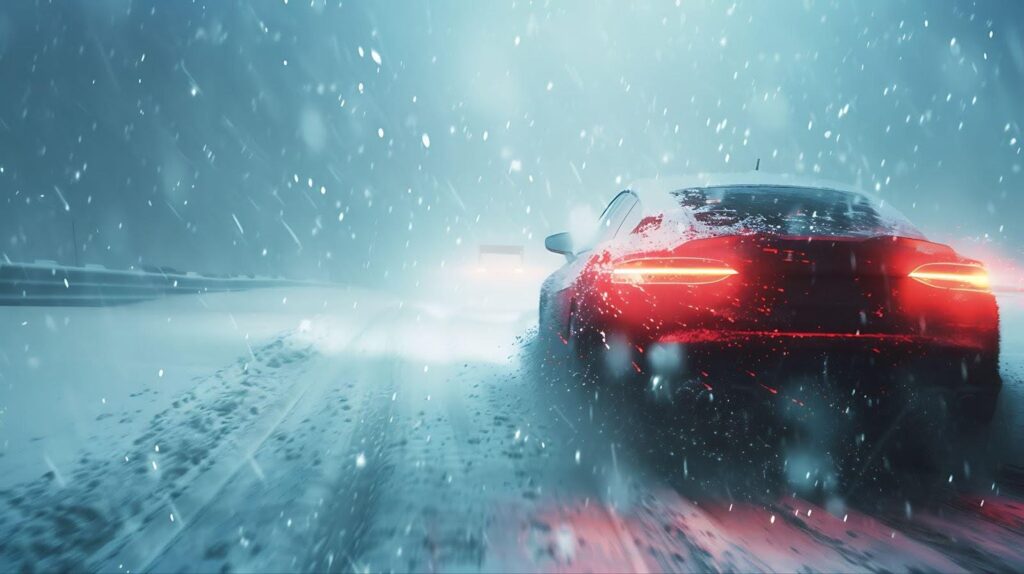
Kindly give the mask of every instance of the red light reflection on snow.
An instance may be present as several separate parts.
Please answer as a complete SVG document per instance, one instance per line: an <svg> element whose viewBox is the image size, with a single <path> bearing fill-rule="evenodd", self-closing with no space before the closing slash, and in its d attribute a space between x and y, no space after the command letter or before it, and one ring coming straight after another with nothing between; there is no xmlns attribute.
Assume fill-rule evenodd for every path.
<svg viewBox="0 0 1024 574"><path fill-rule="evenodd" d="M919 570L958 571L995 564L1024 566L1024 550L1020 544L1024 507L1017 501L994 498L981 505L978 499L965 499L937 510L922 510L905 517L902 504L894 504L893 513L874 517L849 508L831 513L824 508L794 496L761 502L730 502L722 499L690 500L665 487L645 494L626 507L616 509L592 499L540 504L520 526L517 567L553 572L714 571L802 571Z"/></svg>

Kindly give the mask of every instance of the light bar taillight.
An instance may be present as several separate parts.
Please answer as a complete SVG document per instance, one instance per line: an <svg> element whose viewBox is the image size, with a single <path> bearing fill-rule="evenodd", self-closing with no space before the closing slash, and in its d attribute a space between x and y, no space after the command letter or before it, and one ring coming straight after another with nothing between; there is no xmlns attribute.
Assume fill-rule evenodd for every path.
<svg viewBox="0 0 1024 574"><path fill-rule="evenodd" d="M958 290L987 291L989 287L989 278L986 269L980 265L974 264L952 263L930 263L919 266L910 273L909 277L932 287Z"/></svg>
<svg viewBox="0 0 1024 574"><path fill-rule="evenodd" d="M721 261L699 258L677 258L654 258L630 260L616 264L611 272L612 282L623 284L681 284L692 285L716 283L738 273Z"/></svg>

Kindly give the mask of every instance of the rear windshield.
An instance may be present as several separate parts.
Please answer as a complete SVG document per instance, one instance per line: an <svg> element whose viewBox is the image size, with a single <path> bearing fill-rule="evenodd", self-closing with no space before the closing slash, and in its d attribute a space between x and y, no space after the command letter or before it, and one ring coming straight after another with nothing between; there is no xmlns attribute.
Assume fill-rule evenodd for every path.
<svg viewBox="0 0 1024 574"><path fill-rule="evenodd" d="M722 227L737 231L786 235L817 236L872 236L893 234L915 236L920 234L897 213L882 212L869 197L855 193L826 189L791 187L742 186L682 189L670 193L681 209L700 224L711 228Z"/></svg>

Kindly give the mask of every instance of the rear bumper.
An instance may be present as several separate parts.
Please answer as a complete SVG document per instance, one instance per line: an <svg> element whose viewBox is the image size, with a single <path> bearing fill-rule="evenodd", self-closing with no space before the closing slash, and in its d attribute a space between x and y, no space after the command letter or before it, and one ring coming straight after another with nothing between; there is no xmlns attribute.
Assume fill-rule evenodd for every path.
<svg viewBox="0 0 1024 574"><path fill-rule="evenodd" d="M942 337L896 334L862 334L730 331L690 331L666 332L645 346L636 346L640 364L649 372L659 371L657 355L667 349L690 374L709 385L754 389L758 392L808 378L827 378L867 392L881 391L905 384L959 395L998 392L1001 385L998 373L998 338L981 333Z"/></svg>
<svg viewBox="0 0 1024 574"><path fill-rule="evenodd" d="M992 352L992 336L981 332L963 332L955 334L934 336L928 335L884 333L843 333L725 330L693 329L672 331L654 336L652 343L694 345L717 347L724 350L729 348L746 349L753 347L783 352L799 350L859 351L878 354L889 353L926 354L945 350L983 353Z"/></svg>

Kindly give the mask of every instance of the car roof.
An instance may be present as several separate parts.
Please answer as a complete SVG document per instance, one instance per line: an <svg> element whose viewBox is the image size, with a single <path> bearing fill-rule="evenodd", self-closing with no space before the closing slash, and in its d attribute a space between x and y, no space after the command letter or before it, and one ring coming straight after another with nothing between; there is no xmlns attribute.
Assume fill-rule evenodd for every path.
<svg viewBox="0 0 1024 574"><path fill-rule="evenodd" d="M875 206L882 206L888 204L883 198L850 185L832 181L785 174L773 174L757 171L732 173L708 173L640 179L631 182L626 189L635 193L647 209L662 211L679 208L678 203L670 194L675 191L695 188L744 187L789 188L803 188L813 190L831 190L858 195L867 199Z"/></svg>
<svg viewBox="0 0 1024 574"><path fill-rule="evenodd" d="M654 215L680 210L681 206L672 192L687 189L741 188L750 187L761 188L770 193L773 188L783 190L805 189L809 191L822 190L841 192L866 200L896 233L913 237L923 237L920 231L901 213L882 197L847 184L826 180L786 174L774 174L758 171L718 174L706 173L635 180L625 188L639 198L644 215Z"/></svg>

